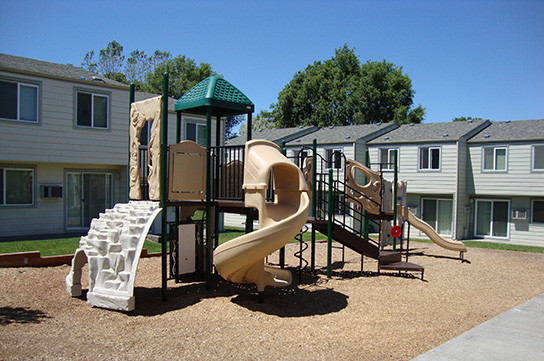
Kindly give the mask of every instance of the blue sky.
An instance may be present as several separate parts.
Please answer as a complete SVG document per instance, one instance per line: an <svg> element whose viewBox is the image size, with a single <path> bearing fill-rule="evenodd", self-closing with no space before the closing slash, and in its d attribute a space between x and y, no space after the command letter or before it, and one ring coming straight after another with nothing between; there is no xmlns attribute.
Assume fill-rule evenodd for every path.
<svg viewBox="0 0 544 361"><path fill-rule="evenodd" d="M126 55L136 48L150 53L157 49L185 55L199 62L206 62L248 96L255 104L257 112L276 102L278 94L297 72L315 61L332 58L335 48L348 44L363 62L370 60L386 60L400 66L411 79L415 92L414 104L426 107L426 122L444 122L458 116L484 117L494 121L544 118L544 1L465 1L324 1L137 1L62 1L0 0L0 52L54 62L80 65L86 51L103 49L113 39L124 45Z"/></svg>

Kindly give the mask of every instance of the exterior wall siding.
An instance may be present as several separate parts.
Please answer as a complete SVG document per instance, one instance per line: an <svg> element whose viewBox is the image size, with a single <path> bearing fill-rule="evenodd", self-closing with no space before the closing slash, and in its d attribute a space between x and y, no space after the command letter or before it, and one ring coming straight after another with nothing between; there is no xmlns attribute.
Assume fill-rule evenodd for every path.
<svg viewBox="0 0 544 361"><path fill-rule="evenodd" d="M29 167L34 169L34 205L24 206L0 206L0 237L9 237L13 236L59 234L65 232L65 212L66 186L65 175L67 171L89 171L109 173L113 173L113 203L125 201L126 193L126 183L122 175L125 171L125 167L114 166L79 164L23 163L16 163L12 165ZM63 185L63 198L55 199L42 199L39 194L40 186L45 184L50 185Z"/></svg>
<svg viewBox="0 0 544 361"><path fill-rule="evenodd" d="M456 190L457 164L457 148L456 143L450 143L426 144L423 146L439 146L441 149L441 163L439 171L430 171L418 170L418 148L423 145L413 144L393 144L385 146L379 146L375 145L369 146L371 164L373 169L378 169L379 157L379 149L384 148L397 148L399 157L398 164L398 179L407 181L407 188L409 193L428 194L454 194ZM393 179L393 171L384 172L384 176L388 179Z"/></svg>
<svg viewBox="0 0 544 361"><path fill-rule="evenodd" d="M535 142L520 142L516 143L495 143L485 144L485 146L507 146L507 171L482 171L482 144L469 144L470 168L471 175L468 177L467 192L471 194L494 196L544 196L544 172L531 172L531 158L532 146ZM543 141L538 144L544 144Z"/></svg>
<svg viewBox="0 0 544 361"><path fill-rule="evenodd" d="M15 77L22 80L41 82L40 93L41 99L39 124L4 121L2 123L3 130L0 134L0 152L3 161L26 161L60 163L76 163L83 159L87 158L89 163L94 164L124 165L127 161L126 153L128 148L128 90L101 87L91 84L87 85L77 84L65 81L21 75ZM75 107L75 89L81 89L109 94L109 129L90 129L76 126L74 117ZM13 76L3 72L1 75Z"/></svg>

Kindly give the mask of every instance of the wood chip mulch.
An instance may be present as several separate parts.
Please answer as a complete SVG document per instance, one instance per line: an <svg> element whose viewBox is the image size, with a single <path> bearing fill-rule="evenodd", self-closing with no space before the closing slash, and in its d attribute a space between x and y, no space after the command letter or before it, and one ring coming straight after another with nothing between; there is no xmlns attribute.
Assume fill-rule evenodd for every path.
<svg viewBox="0 0 544 361"><path fill-rule="evenodd" d="M71 298L65 290L65 280L70 266L39 268L0 268L0 360L61 359L194 360L198 359L277 360L408 360L539 294L544 292L544 254L479 249L471 248L465 255L466 262L460 262L456 253L442 249L433 244L413 242L410 261L425 266L425 281L420 280L418 275L400 275L396 272L377 274L375 261L364 258L364 272L360 271L361 257L347 248L343 263L340 249L334 249L332 279L325 278L326 244L317 244L317 274L303 271L300 286L297 270L293 272L294 285L284 289L267 289L264 303L258 303L254 286L230 284L216 276L212 277L212 290L208 292L202 280L183 283L169 281L168 301L161 301L160 258L140 259L135 289L136 310L126 313L96 308L86 303L85 298ZM299 261L292 256L299 246L291 244L287 246L286 259L289 267L296 267ZM269 263L278 264L277 252L268 258ZM83 287L87 287L88 270L85 266ZM308 261L311 255L307 250L303 255Z"/></svg>

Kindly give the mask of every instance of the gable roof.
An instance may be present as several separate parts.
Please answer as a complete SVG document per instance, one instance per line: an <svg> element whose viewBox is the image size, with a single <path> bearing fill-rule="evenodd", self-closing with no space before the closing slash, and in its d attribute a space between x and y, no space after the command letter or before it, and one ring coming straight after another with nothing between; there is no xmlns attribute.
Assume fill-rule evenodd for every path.
<svg viewBox="0 0 544 361"><path fill-rule="evenodd" d="M467 138L473 135L480 130L492 124L487 120L470 120L468 121L444 122L438 123L403 124L398 128L369 142L370 145L383 144L408 143L437 142L445 142L458 141L462 138Z"/></svg>
<svg viewBox="0 0 544 361"><path fill-rule="evenodd" d="M313 144L313 138L317 139L317 145L330 144L353 143L361 140L366 142L398 127L396 123L379 123L375 124L370 124L356 125L332 127L324 128L288 143L289 146L298 145L309 145Z"/></svg>
<svg viewBox="0 0 544 361"><path fill-rule="evenodd" d="M315 132L318 128L314 126L299 126L301 127L284 128L280 128L257 130L252 132L252 139L262 139L266 140L271 141L279 145L283 139L288 142L303 136L307 134ZM233 145L243 145L247 142L247 138L245 134L238 137L229 140L225 143L230 146Z"/></svg>
<svg viewBox="0 0 544 361"><path fill-rule="evenodd" d="M468 141L470 143L482 142L513 141L544 140L544 119L537 119L533 120L524 120L510 121L492 122L490 126L485 129L481 132L477 134Z"/></svg>
<svg viewBox="0 0 544 361"><path fill-rule="evenodd" d="M128 85L115 81L86 70L82 68L71 65L60 64L0 53L0 70L32 75L43 76L57 79L74 81L76 82L96 85L120 87L128 89Z"/></svg>

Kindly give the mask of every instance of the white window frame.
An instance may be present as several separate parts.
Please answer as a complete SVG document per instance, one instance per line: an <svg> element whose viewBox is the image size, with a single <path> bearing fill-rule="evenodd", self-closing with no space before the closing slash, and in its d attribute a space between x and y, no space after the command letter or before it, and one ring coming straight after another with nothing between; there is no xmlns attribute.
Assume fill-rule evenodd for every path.
<svg viewBox="0 0 544 361"><path fill-rule="evenodd" d="M481 168L482 172L507 172L508 170L508 147L506 146L482 146L481 160ZM505 150L505 168L503 169L497 169L497 150L498 150L501 149ZM491 169L486 169L485 166L485 150L488 149L493 149L493 165Z"/></svg>
<svg viewBox="0 0 544 361"><path fill-rule="evenodd" d="M450 227L453 234L453 222L454 218L453 199L451 198L440 198L428 197L424 197L422 198L421 199L421 219L425 221L426 222L428 222L423 219L424 211L424 202L425 200L429 200L436 201L436 222L438 222L439 212L439 207L438 205L439 201L447 201L451 202L452 206L451 211L451 223ZM434 224L436 225L431 225L436 232L438 233L438 223ZM445 234L439 233L440 235L451 236L453 235L451 234Z"/></svg>
<svg viewBox="0 0 544 361"><path fill-rule="evenodd" d="M542 148L542 155L544 158L544 144L540 144L538 145L532 145L532 149L531 166L531 171L536 172L544 172L544 168L535 168L536 155L536 151L537 147L540 148Z"/></svg>
<svg viewBox="0 0 544 361"><path fill-rule="evenodd" d="M441 147L439 146L422 146L418 147L418 171L432 172L436 172L441 170ZM432 152L435 149L439 150L438 151L438 168L431 168L432 162L431 156ZM424 150L428 152L428 161L429 163L427 168L423 168L423 166L421 163L422 153Z"/></svg>
<svg viewBox="0 0 544 361"><path fill-rule="evenodd" d="M332 158L333 158L334 153L338 152L339 154L340 152L340 160L341 158L341 154L343 154L343 149L339 148L329 148L325 149L325 157L327 166L327 170L332 168L333 170L342 169L341 163L339 167L335 167L335 163ZM330 158L329 155L329 151L330 153Z"/></svg>
<svg viewBox="0 0 544 361"><path fill-rule="evenodd" d="M40 115L40 87L38 84L21 81L16 80L12 80L1 78L0 77L0 81L11 83L17 83L17 104L16 108L17 108L16 118L0 118L4 120L14 121L32 124L36 124L39 123ZM36 89L36 120L29 120L21 119L21 99L20 94L21 90L21 86L31 87Z"/></svg>
<svg viewBox="0 0 544 361"><path fill-rule="evenodd" d="M3 199L1 200L0 207L28 206L35 206L35 186L36 182L35 177L35 170L32 168L28 168L6 167L0 167L0 171L1 169L2 173L3 184L1 186L3 187L2 191ZM31 203L11 204L7 204L6 201L6 171L30 171L32 175L31 196Z"/></svg>
<svg viewBox="0 0 544 361"><path fill-rule="evenodd" d="M534 199L532 200L531 201L531 223L542 224L544 224L544 221L540 222L541 221L535 221L534 218L534 203L536 202L540 202L544 203L544 199Z"/></svg>
<svg viewBox="0 0 544 361"><path fill-rule="evenodd" d="M511 203L509 199L497 199L479 198L475 200L474 219L474 234L476 237L496 239L504 239L506 240L510 238L511 210ZM493 214L491 214L491 222L490 235L477 234L478 214L477 209L478 211L478 202L492 202L492 210L493 208L493 202L508 202L507 219L507 235L503 237L499 236L493 236Z"/></svg>
<svg viewBox="0 0 544 361"><path fill-rule="evenodd" d="M75 126L78 128L91 129L110 130L110 115L111 99L110 94L98 92L90 90L80 89L75 89L74 94L74 110ZM91 95L91 113L90 115L91 125L83 125L79 124L78 113L78 94L84 94ZM96 126L94 124L94 100L95 96L107 98L106 115L106 127Z"/></svg>
<svg viewBox="0 0 544 361"><path fill-rule="evenodd" d="M379 161L381 168L382 171L394 171L393 160L392 162L393 157L393 153L396 149L397 153L397 171L399 170L400 158L400 152L398 148L378 148L378 155ZM387 156L388 158L384 161L382 158L382 151L387 151Z"/></svg>

